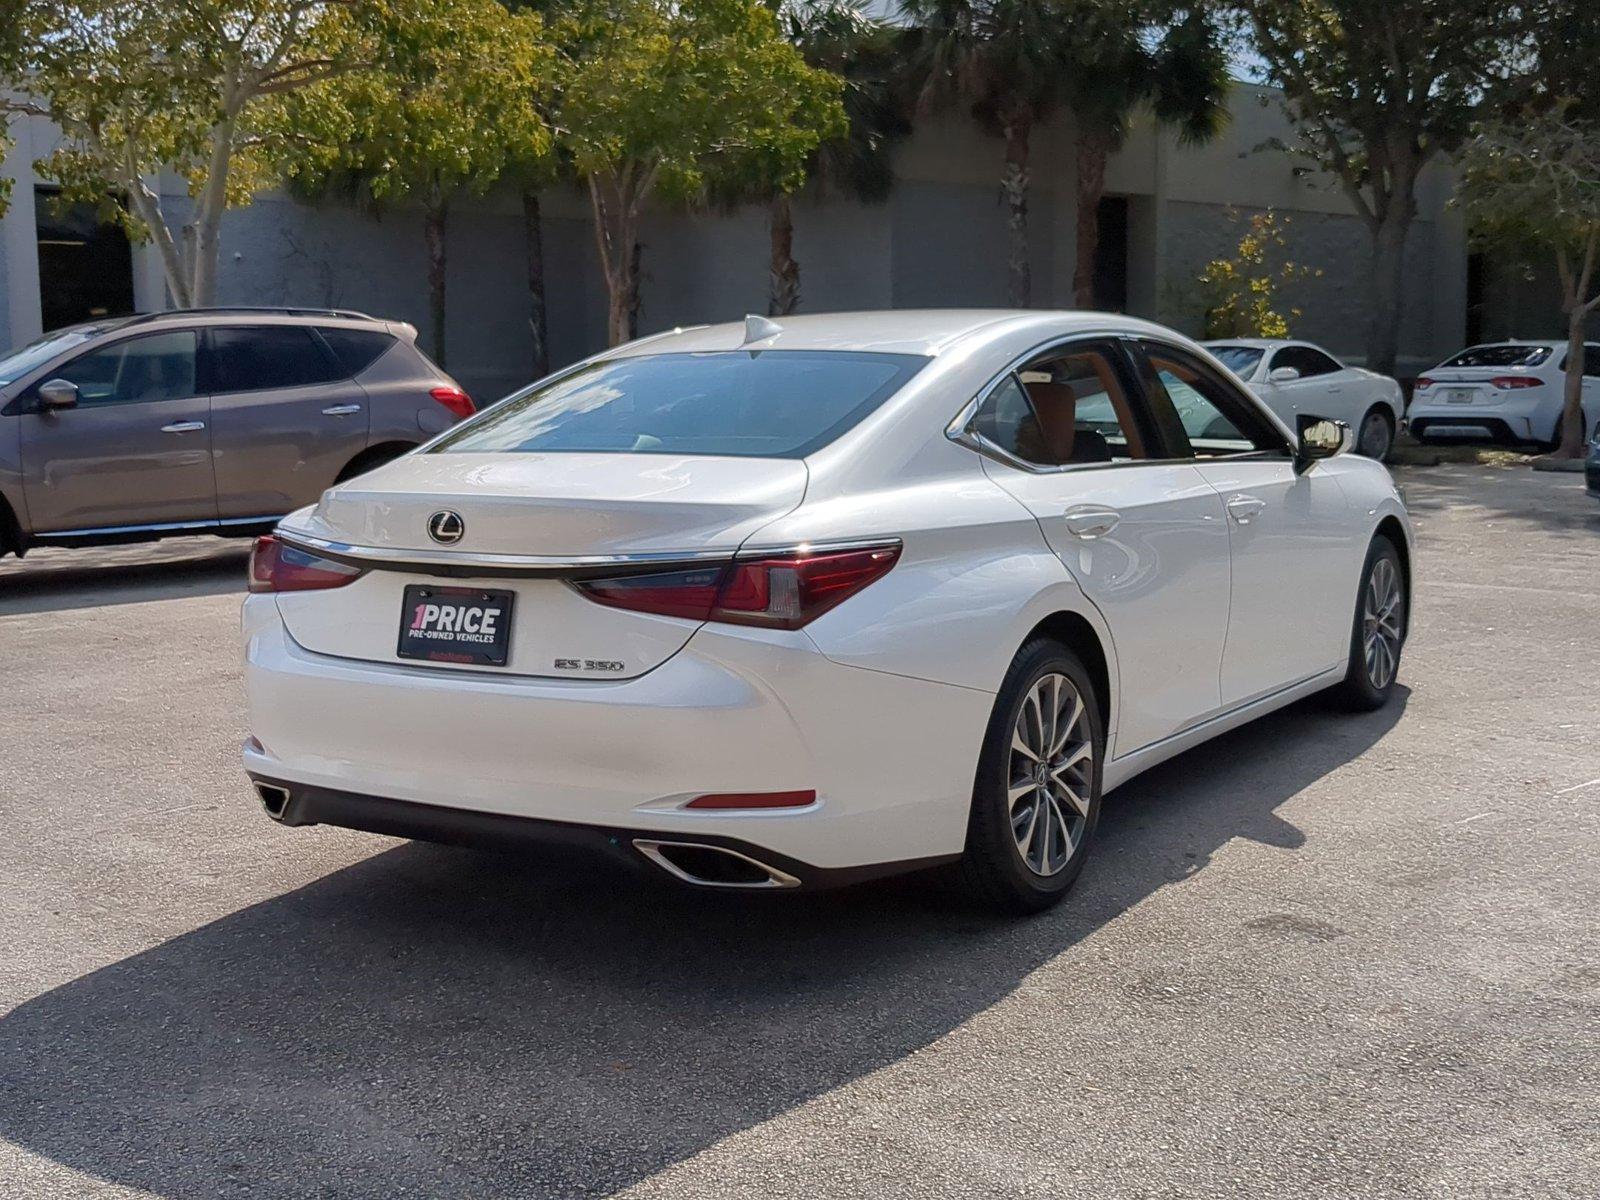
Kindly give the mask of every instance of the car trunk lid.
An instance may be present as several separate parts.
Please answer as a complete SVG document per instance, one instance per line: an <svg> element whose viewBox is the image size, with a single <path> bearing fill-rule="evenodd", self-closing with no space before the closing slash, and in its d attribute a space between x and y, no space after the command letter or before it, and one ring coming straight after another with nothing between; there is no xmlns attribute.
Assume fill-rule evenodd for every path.
<svg viewBox="0 0 1600 1200"><path fill-rule="evenodd" d="M355 582L336 589L279 594L279 608L295 641L313 652L431 670L459 670L582 679L623 679L648 671L681 649L698 626L695 620L621 610L595 603L567 584L567 578L600 570L637 571L729 559L751 532L798 505L808 476L803 461L629 454L445 453L408 456L329 491L311 514L284 524L283 534L313 548L327 544L351 561L375 564ZM511 593L509 660L503 668L447 663L418 664L399 655L399 631L411 584ZM429 522L442 512L459 520L459 537L444 543L429 534Z"/></svg>

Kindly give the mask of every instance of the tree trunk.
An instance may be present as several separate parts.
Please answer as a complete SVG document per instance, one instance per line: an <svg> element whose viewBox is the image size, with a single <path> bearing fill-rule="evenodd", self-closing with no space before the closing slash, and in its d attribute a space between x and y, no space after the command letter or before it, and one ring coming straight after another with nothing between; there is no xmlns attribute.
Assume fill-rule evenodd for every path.
<svg viewBox="0 0 1600 1200"><path fill-rule="evenodd" d="M212 148L207 167L206 181L197 198L197 210L193 224L194 232L191 297L194 306L203 307L215 304L217 276L220 254L220 224L226 205L226 188L230 170L235 124L232 118L224 118L212 131Z"/></svg>
<svg viewBox="0 0 1600 1200"><path fill-rule="evenodd" d="M1394 375L1397 360L1404 285L1404 249L1411 220L1412 202L1411 190L1407 188L1403 193L1398 189L1390 201L1387 211L1375 228L1369 286L1369 326L1365 368L1383 375Z"/></svg>
<svg viewBox="0 0 1600 1200"><path fill-rule="evenodd" d="M638 313L638 278L641 250L636 236L638 199L635 188L627 184L634 176L608 172L591 175L588 180L598 254L608 290L607 336L609 346L616 346L633 339Z"/></svg>
<svg viewBox="0 0 1600 1200"><path fill-rule="evenodd" d="M533 378L543 378L549 371L545 277L545 267L542 238L542 213L540 196L532 189L523 191L522 202L524 226L527 283L529 294L529 321Z"/></svg>
<svg viewBox="0 0 1600 1200"><path fill-rule="evenodd" d="M1028 307L1031 301L1031 287L1027 219L1029 173L1028 168L1030 123L1026 118L1018 117L1004 125L1005 163L1001 187L1007 209L1008 231L1008 302L1014 307Z"/></svg>
<svg viewBox="0 0 1600 1200"><path fill-rule="evenodd" d="M1565 249L1558 250L1558 269L1563 287L1563 309L1568 319L1568 333L1564 377L1562 413L1557 426L1556 447L1552 455L1557 458L1574 459L1584 455L1585 434L1582 405L1583 378L1586 366L1586 325L1588 317L1600 304L1600 293L1589 299L1588 294L1600 256L1600 227L1595 227L1586 239L1581 260L1575 272Z"/></svg>
<svg viewBox="0 0 1600 1200"><path fill-rule="evenodd" d="M432 342L431 347L432 358L443 368L446 364L446 283L447 249L446 241L447 203L435 188L427 201L424 217L424 230L427 264L427 275Z"/></svg>
<svg viewBox="0 0 1600 1200"><path fill-rule="evenodd" d="M791 201L789 194L780 192L772 197L769 205L770 275L769 316L782 316L794 312L798 307L800 296L800 267L793 255L794 234Z"/></svg>
<svg viewBox="0 0 1600 1200"><path fill-rule="evenodd" d="M1074 308L1093 309L1097 303L1095 292L1095 269L1099 240L1099 207L1104 191L1106 171L1112 140L1102 132L1080 129L1076 147L1076 171L1075 260L1073 282Z"/></svg>

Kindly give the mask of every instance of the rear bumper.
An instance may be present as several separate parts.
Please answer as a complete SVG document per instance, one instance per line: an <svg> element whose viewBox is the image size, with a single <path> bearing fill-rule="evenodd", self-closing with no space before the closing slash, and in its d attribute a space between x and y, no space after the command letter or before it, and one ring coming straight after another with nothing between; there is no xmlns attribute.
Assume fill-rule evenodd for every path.
<svg viewBox="0 0 1600 1200"><path fill-rule="evenodd" d="M1486 429L1497 439L1507 441L1538 441L1548 438L1554 425L1555 413L1546 399L1529 400L1509 395L1503 402L1462 405L1413 401L1408 413L1408 428L1419 438L1430 431L1465 429Z"/></svg>
<svg viewBox="0 0 1600 1200"><path fill-rule="evenodd" d="M823 657L803 634L764 630L702 631L666 663L637 678L619 681L535 679L340 659L307 651L289 637L270 594L245 601L246 686L254 744L244 750L244 767L253 778L288 788L294 817L364 828L373 804L328 798L354 796L444 810L455 828L495 840L504 818L626 833L755 848L795 865L802 881L829 872L939 859L962 851L979 748L994 697L984 692L841 665ZM685 810L686 802L703 793L815 790L818 801L804 808L758 811ZM394 820L418 818L421 838L444 826L439 815L386 807Z"/></svg>
<svg viewBox="0 0 1600 1200"><path fill-rule="evenodd" d="M566 847L606 857L625 866L660 865L664 835L659 831L579 824L457 809L274 780L252 774L252 780L264 795L281 789L280 807L272 818L287 826L330 825L404 838L468 847L514 849L520 846ZM682 845L729 850L728 866L749 865L748 875L716 880L694 879L670 865L661 869L672 878L705 886L816 889L848 885L895 874L933 867L952 860L954 855L873 864L850 868L822 868L737 838L699 832ZM669 839L665 843L669 856L675 843Z"/></svg>

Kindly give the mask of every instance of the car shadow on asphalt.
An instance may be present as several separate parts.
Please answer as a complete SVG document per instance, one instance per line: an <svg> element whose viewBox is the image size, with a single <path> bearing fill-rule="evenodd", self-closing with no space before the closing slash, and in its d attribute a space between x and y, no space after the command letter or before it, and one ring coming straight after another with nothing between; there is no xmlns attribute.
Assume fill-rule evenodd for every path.
<svg viewBox="0 0 1600 1200"><path fill-rule="evenodd" d="M1033 920L983 915L933 881L912 879L829 893L753 898L691 892L599 862L557 855L501 856L405 844L47 992L0 1019L0 1136L95 1177L169 1197L428 1194L555 1196L612 1192L922 1048L1001 1000L1036 969L1158 890L1180 885L1236 838L1295 852L1305 839L1277 810L1289 799L1379 741L1402 715L1405 694L1383 712L1332 718L1316 700L1296 705L1154 769L1107 798L1096 855L1067 903Z"/></svg>
<svg viewBox="0 0 1600 1200"><path fill-rule="evenodd" d="M49 612L245 591L249 540L208 538L203 541L185 540L78 549L39 549L22 559L0 558L0 615Z"/></svg>

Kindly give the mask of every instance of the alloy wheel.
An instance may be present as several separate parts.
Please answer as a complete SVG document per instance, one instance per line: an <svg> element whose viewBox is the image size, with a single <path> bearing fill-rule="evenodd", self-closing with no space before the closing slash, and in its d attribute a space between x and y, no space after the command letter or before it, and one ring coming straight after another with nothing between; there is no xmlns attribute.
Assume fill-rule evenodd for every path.
<svg viewBox="0 0 1600 1200"><path fill-rule="evenodd" d="M1038 876L1051 876L1060 872L1071 860L1084 836L1093 788L1094 748L1087 708L1077 688L1067 676L1049 672L1036 681L1024 699L1014 727L1009 756L1008 808L1013 838L1025 865Z"/></svg>
<svg viewBox="0 0 1600 1200"><path fill-rule="evenodd" d="M1402 588L1396 564L1391 557L1379 557L1373 565L1364 593L1363 606L1363 648L1365 668L1369 684L1380 692L1392 682L1398 665L1401 641Z"/></svg>

